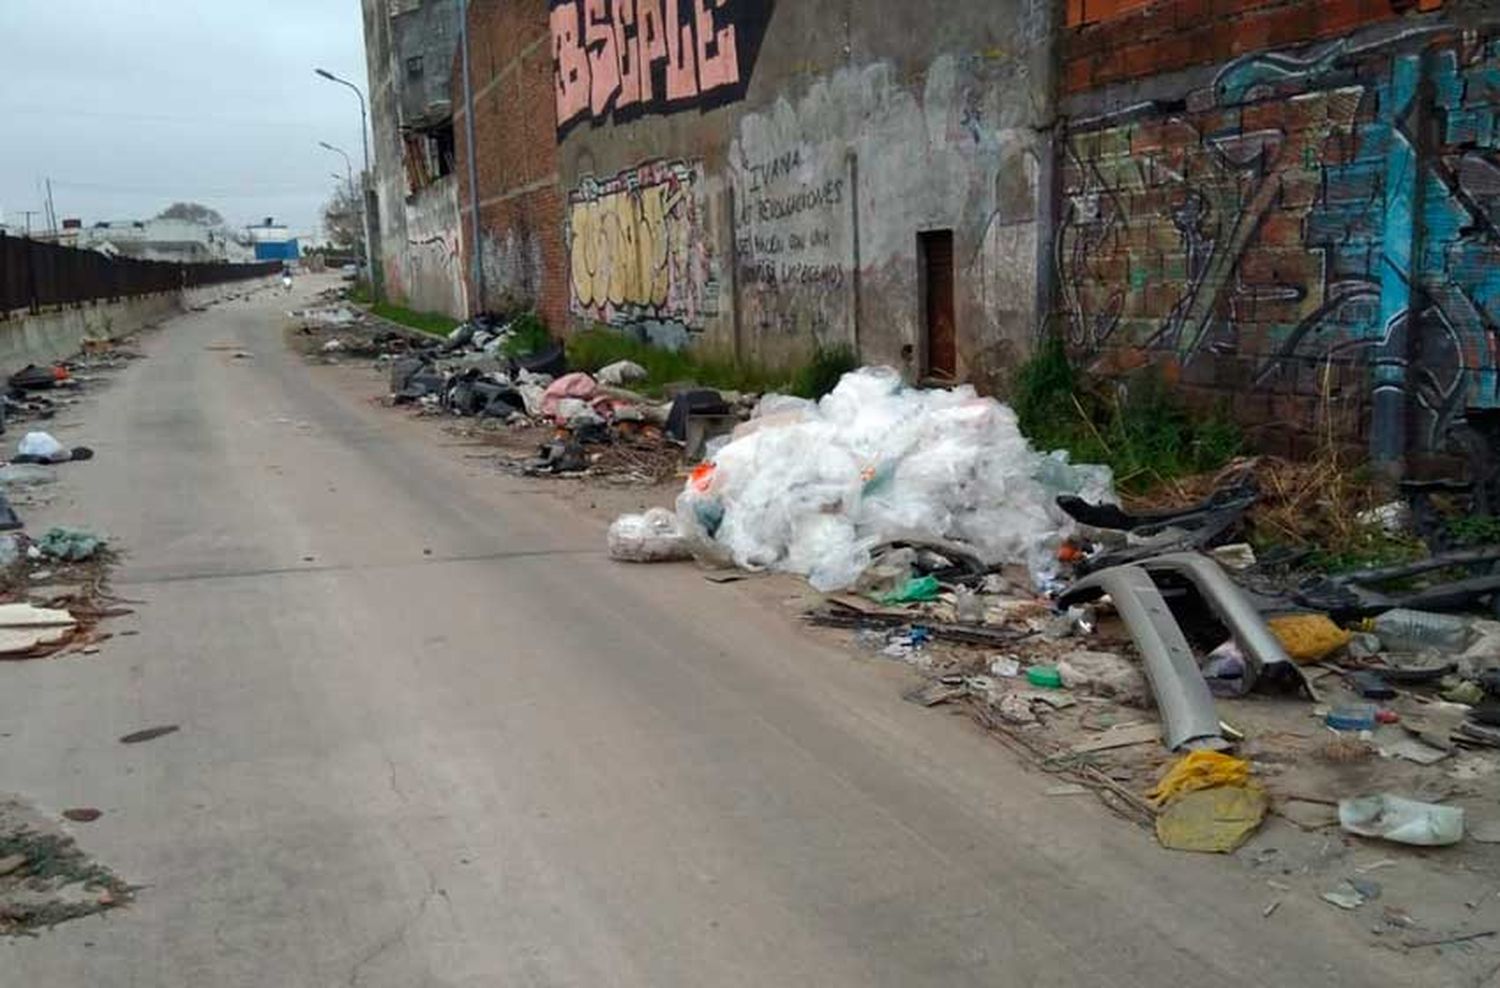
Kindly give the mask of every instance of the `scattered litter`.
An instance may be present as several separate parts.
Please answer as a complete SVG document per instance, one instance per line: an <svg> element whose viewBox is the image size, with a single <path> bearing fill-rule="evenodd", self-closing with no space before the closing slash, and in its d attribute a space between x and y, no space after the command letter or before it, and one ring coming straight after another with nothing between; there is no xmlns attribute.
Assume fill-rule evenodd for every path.
<svg viewBox="0 0 1500 988"><path fill-rule="evenodd" d="M1171 800L1156 819L1156 834L1161 845L1171 849L1215 853L1229 853L1238 848L1259 826L1267 812L1268 802L1264 789L1251 785L1233 785L1189 791Z"/></svg>
<svg viewBox="0 0 1500 988"><path fill-rule="evenodd" d="M1044 791L1044 795L1050 797L1064 797L1090 794L1092 790L1082 784L1066 784L1049 787Z"/></svg>
<svg viewBox="0 0 1500 988"><path fill-rule="evenodd" d="M880 602L888 605L931 601L936 599L940 591L939 582L930 575L911 579L896 590L881 597Z"/></svg>
<svg viewBox="0 0 1500 988"><path fill-rule="evenodd" d="M1321 661L1348 644L1352 634L1341 628L1325 614L1298 614L1269 618L1266 623L1291 658L1298 663L1309 663Z"/></svg>
<svg viewBox="0 0 1500 988"><path fill-rule="evenodd" d="M645 379L648 375L646 369L638 364L628 360L621 360L600 368L595 377L598 383L608 386L624 386Z"/></svg>
<svg viewBox="0 0 1500 988"><path fill-rule="evenodd" d="M1070 689L1116 698L1126 703L1142 703L1149 694L1149 687L1140 668L1117 654L1110 652L1075 650L1064 655L1058 660L1056 668L1063 685Z"/></svg>
<svg viewBox="0 0 1500 988"><path fill-rule="evenodd" d="M1031 685L1045 689L1059 689L1063 687L1063 679L1058 669L1052 666L1034 665L1026 669L1026 679Z"/></svg>
<svg viewBox="0 0 1500 988"><path fill-rule="evenodd" d="M1385 649L1395 651L1436 648L1448 651L1461 651L1469 643L1472 633L1468 623L1462 618L1454 615L1433 613L1401 608L1384 611L1372 621L1371 629L1380 639Z"/></svg>
<svg viewBox="0 0 1500 988"><path fill-rule="evenodd" d="M1021 665L1019 659L1013 656L1001 656L993 659L988 667L991 674L1004 678L1015 678L1021 674Z"/></svg>
<svg viewBox="0 0 1500 988"><path fill-rule="evenodd" d="M1341 882L1333 889L1323 892L1320 897L1325 901L1342 909L1349 910L1357 909L1366 902L1366 897L1350 882L1346 880Z"/></svg>
<svg viewBox="0 0 1500 988"><path fill-rule="evenodd" d="M1462 808L1425 803L1388 794L1343 799L1339 803L1339 819L1343 829L1354 834L1418 846L1440 846L1456 843L1463 838L1464 812Z"/></svg>
<svg viewBox="0 0 1500 988"><path fill-rule="evenodd" d="M1262 911L1263 918L1269 918L1280 906L1282 900L1275 900L1266 906Z"/></svg>
<svg viewBox="0 0 1500 988"><path fill-rule="evenodd" d="M41 646L59 643L71 635L77 623L72 614L65 610L41 608L25 603L0 604L0 654L13 655L30 652Z"/></svg>
<svg viewBox="0 0 1500 988"><path fill-rule="evenodd" d="M82 807L80 808L72 808L63 810L61 815L66 819L75 822L92 822L98 819L103 815L101 810L91 807Z"/></svg>
<svg viewBox="0 0 1500 988"><path fill-rule="evenodd" d="M149 741L179 731L179 725L174 724L153 727L133 732L119 738L119 743L132 744Z"/></svg>
<svg viewBox="0 0 1500 988"><path fill-rule="evenodd" d="M1112 726L1094 738L1073 745L1070 750L1075 754L1084 754L1147 743L1160 743L1161 733L1159 725L1153 724L1129 724Z"/></svg>
<svg viewBox="0 0 1500 988"><path fill-rule="evenodd" d="M1465 942L1500 935L1500 930L1491 929L1486 930L1449 934L1443 934L1428 936L1415 936L1404 938L1402 944L1405 948L1413 949Z"/></svg>
<svg viewBox="0 0 1500 988"><path fill-rule="evenodd" d="M1241 571L1250 569L1256 565L1257 561L1253 548L1246 542L1222 545L1210 550L1209 554L1223 567L1230 570Z"/></svg>
<svg viewBox="0 0 1500 988"><path fill-rule="evenodd" d="M106 538L81 529L73 529L62 527L53 527L35 544L43 555L57 559L76 562L93 558L106 544Z"/></svg>
<svg viewBox="0 0 1500 988"><path fill-rule="evenodd" d="M1159 806L1180 794L1212 787L1242 787L1250 783L1250 762L1221 752L1200 750L1188 753L1173 763L1146 798Z"/></svg>
<svg viewBox="0 0 1500 988"><path fill-rule="evenodd" d="M679 531L676 516L665 508L653 508L642 514L628 514L620 516L609 528L607 540L609 554L612 559L634 562L663 562L689 559L692 555L686 541Z"/></svg>
<svg viewBox="0 0 1500 988"><path fill-rule="evenodd" d="M1342 704L1335 707L1325 715L1325 723L1332 730L1349 732L1370 731L1375 729L1377 708L1369 704Z"/></svg>

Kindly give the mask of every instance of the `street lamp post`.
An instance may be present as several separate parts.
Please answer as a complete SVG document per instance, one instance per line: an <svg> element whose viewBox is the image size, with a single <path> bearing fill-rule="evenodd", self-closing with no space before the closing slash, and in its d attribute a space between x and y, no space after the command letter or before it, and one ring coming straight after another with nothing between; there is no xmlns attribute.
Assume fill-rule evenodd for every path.
<svg viewBox="0 0 1500 988"><path fill-rule="evenodd" d="M338 154L345 160L348 192L351 199L355 196L355 188L352 177L352 164L348 154L340 148L325 141L319 141L320 147ZM369 264L370 257L369 244L367 240L362 244L364 261ZM364 203L361 198L361 210L362 216ZM338 179L335 173L334 177Z"/></svg>
<svg viewBox="0 0 1500 988"><path fill-rule="evenodd" d="M373 296L378 302L383 300L383 279L372 250L369 201L370 169L367 129L367 106L364 94L356 85L335 75L323 68L316 68L315 72L318 76L342 85L353 91L359 100L361 119L361 136L364 168L362 173L361 194L361 210L363 221L366 259L369 269Z"/></svg>

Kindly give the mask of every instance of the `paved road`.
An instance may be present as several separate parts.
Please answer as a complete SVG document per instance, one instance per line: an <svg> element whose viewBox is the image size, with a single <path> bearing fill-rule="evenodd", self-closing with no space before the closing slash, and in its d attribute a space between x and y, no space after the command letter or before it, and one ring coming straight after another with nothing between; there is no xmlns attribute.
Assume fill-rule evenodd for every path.
<svg viewBox="0 0 1500 988"><path fill-rule="evenodd" d="M148 354L85 410L66 440L95 445L99 459L70 467L63 497L44 517L105 528L130 550L116 587L143 605L100 655L0 666L0 783L48 806L99 805L106 816L76 831L91 851L145 888L134 906L0 947L0 983L43 986L416 986L1257 985L1395 983L1409 962L1351 940L1350 924L1327 906L1294 900L1265 921L1266 885L1234 861L1165 852L1085 798L1045 798L1046 783L961 720L902 703L888 671L818 645L740 588L709 585L690 567L633 568L609 563L598 525L431 442L434 433L339 391L282 346L283 297L266 295L184 317L148 339ZM182 732L134 747L115 742L128 730L177 722ZM206 346L224 341L255 352L246 360Z"/></svg>

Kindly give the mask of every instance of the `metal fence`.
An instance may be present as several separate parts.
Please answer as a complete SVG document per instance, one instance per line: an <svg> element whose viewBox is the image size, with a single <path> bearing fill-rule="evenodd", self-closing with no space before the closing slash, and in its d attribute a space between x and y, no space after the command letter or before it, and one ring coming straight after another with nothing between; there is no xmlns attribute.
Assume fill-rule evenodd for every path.
<svg viewBox="0 0 1500 988"><path fill-rule="evenodd" d="M0 320L17 311L36 313L44 308L98 301L106 301L272 275L283 265L278 261L243 264L215 263L178 263L106 256L97 252L0 234Z"/></svg>

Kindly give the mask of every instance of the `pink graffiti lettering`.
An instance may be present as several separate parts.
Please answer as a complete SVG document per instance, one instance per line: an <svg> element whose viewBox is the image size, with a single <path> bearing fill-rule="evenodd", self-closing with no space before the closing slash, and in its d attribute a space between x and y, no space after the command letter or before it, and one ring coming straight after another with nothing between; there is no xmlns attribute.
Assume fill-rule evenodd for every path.
<svg viewBox="0 0 1500 988"><path fill-rule="evenodd" d="M735 84L739 79L739 73L735 29L731 24L715 33L713 9L726 7L729 0L697 0L696 8L697 48L700 87L705 92Z"/></svg>
<svg viewBox="0 0 1500 988"><path fill-rule="evenodd" d="M595 116L603 116L621 87L619 59L608 0L585 0L585 42L591 78L591 113Z"/></svg>
<svg viewBox="0 0 1500 988"><path fill-rule="evenodd" d="M616 106L621 107L630 106L640 101L642 76L640 52L637 43L635 0L614 0L613 12L616 48L619 58L620 93ZM649 88L649 70L646 75Z"/></svg>
<svg viewBox="0 0 1500 988"><path fill-rule="evenodd" d="M579 9L574 3L568 3L552 8L550 15L550 28L553 40L555 92L559 125L570 121L589 108L589 82L588 59L579 39Z"/></svg>
<svg viewBox="0 0 1500 988"><path fill-rule="evenodd" d="M559 130L585 115L599 122L621 108L641 105L645 112L668 112L696 104L707 95L744 85L751 66L741 64L741 44L754 53L768 25L771 7L769 0L552 0L550 17Z"/></svg>
<svg viewBox="0 0 1500 988"><path fill-rule="evenodd" d="M638 64L641 75L641 100L650 104L655 98L652 72L654 63L667 57L666 38L661 9L661 0L640 0L638 36Z"/></svg>
<svg viewBox="0 0 1500 988"><path fill-rule="evenodd" d="M697 95L696 56L692 27L681 23L679 13L679 0L665 0L668 56L667 69L667 97L669 101L683 100ZM697 0L686 0L691 4Z"/></svg>

